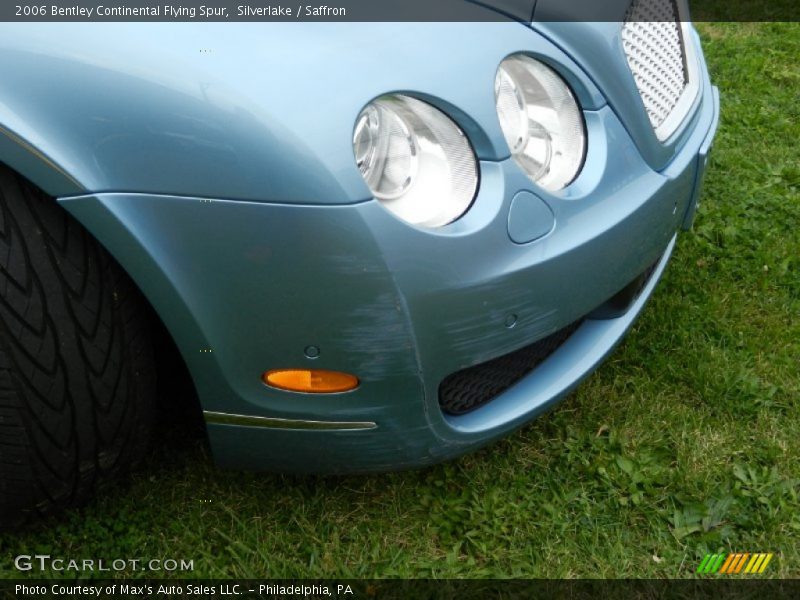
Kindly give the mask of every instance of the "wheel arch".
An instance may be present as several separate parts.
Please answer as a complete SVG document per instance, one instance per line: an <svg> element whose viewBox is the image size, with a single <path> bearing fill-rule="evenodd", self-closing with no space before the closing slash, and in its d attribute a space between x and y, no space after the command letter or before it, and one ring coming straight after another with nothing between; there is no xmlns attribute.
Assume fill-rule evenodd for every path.
<svg viewBox="0 0 800 600"><path fill-rule="evenodd" d="M223 380L222 373L202 359L201 350L208 346L202 325L191 305L191 298L185 297L176 281L181 276L173 270L169 257L160 252L147 225L149 211L141 211L129 203L113 203L114 195L93 195L89 194L56 199L59 204L87 229L89 233L108 251L138 288L150 308L161 334L167 337L170 347L166 352L177 355L177 361L170 355L167 362L172 365L179 364L182 372L177 379L185 377L192 381L194 398L202 403L193 402L192 409L201 414L203 396L201 392L213 386L211 382Z"/></svg>
<svg viewBox="0 0 800 600"><path fill-rule="evenodd" d="M180 319L172 319L163 305L174 305L175 298L168 298L163 302L153 302L153 293L148 284L152 271L143 266L149 263L145 248L132 241L125 232L125 226L106 213L100 204L93 201L79 181L66 170L36 147L0 123L0 163L38 188L54 202L60 205L85 228L89 235L105 248L136 287L147 306L153 325L152 336L157 342L157 355L163 356L165 368L170 370L169 378L175 381L191 380L193 388L190 393L196 398L196 384L176 334L181 328ZM157 370L162 371L160 363Z"/></svg>
<svg viewBox="0 0 800 600"><path fill-rule="evenodd" d="M0 161L12 170L25 178L51 197L78 195L86 192L86 188L76 177L39 147L40 144L28 140L38 137L31 127L25 134L19 133L4 123L0 121Z"/></svg>

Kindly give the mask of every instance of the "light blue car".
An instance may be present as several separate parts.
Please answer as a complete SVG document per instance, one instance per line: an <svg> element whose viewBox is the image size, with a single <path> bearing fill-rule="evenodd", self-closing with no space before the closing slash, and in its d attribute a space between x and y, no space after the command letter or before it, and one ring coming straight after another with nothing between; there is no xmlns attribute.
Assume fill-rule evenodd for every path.
<svg viewBox="0 0 800 600"><path fill-rule="evenodd" d="M83 501L99 481L126 470L142 456L155 419L158 357L174 341L195 385L216 461L225 467L315 473L371 472L428 465L461 455L515 430L553 405L599 365L635 321L663 274L680 230L691 226L719 113L719 96L709 79L697 34L672 0L657 0L662 21L654 21L636 0L613 22L339 23L3 24L0 36L0 524L11 525ZM162 327L172 340L155 342ZM538 12L558 0L539 0Z"/></svg>

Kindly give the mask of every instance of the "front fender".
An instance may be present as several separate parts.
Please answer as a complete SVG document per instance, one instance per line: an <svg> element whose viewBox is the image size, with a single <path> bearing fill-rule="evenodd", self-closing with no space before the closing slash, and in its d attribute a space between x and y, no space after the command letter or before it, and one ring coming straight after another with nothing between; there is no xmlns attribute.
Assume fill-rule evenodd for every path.
<svg viewBox="0 0 800 600"><path fill-rule="evenodd" d="M499 62L512 52L529 51L562 68L586 109L592 110L605 103L596 88L568 56L541 35L516 22L492 23L417 23L412 30L407 23L238 23L204 23L2 24L0 28L0 127L7 132L5 153L0 145L0 159L30 178L55 197L111 191L301 204L348 204L371 198L352 158L352 129L361 108L374 97L393 91L411 92L444 108L468 134L481 160L502 160L508 153L495 112L493 82ZM31 147L24 161L19 153L20 143Z"/></svg>

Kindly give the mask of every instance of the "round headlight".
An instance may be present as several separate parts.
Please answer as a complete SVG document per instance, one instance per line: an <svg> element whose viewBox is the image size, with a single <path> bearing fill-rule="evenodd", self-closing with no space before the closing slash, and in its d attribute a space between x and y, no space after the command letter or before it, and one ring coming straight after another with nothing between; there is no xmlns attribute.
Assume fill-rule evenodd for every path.
<svg viewBox="0 0 800 600"><path fill-rule="evenodd" d="M465 135L451 119L434 107L412 97L401 95L388 95L371 102L361 113L357 120L353 140L355 158L359 169L372 193L389 210L400 218L412 224L427 227L439 227L454 221L464 214L474 199L478 182L477 160Z"/></svg>
<svg viewBox="0 0 800 600"><path fill-rule="evenodd" d="M586 145L584 120L576 100L569 87L555 71L542 63L524 55L515 55L504 60L499 67L495 83L496 106L502 130L514 159L534 182L551 192L562 189L574 180L583 165Z"/></svg>

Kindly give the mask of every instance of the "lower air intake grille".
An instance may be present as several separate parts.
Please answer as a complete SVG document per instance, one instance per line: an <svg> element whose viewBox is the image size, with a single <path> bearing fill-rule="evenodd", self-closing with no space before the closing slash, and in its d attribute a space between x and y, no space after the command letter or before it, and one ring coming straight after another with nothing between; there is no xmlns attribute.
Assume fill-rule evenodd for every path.
<svg viewBox="0 0 800 600"><path fill-rule="evenodd" d="M671 114L688 84L682 29L676 0L634 0L627 14L622 31L623 48L639 92L654 130L659 128Z"/></svg>
<svg viewBox="0 0 800 600"><path fill-rule="evenodd" d="M484 405L525 377L553 353L576 331L584 320L580 320L533 344L499 358L457 372L449 376L441 383L439 391L439 401L441 409L447 414L455 416L466 414Z"/></svg>

